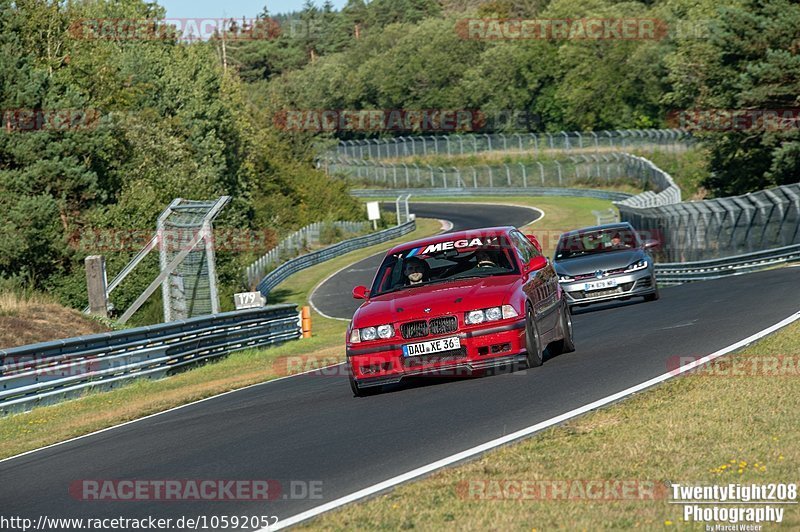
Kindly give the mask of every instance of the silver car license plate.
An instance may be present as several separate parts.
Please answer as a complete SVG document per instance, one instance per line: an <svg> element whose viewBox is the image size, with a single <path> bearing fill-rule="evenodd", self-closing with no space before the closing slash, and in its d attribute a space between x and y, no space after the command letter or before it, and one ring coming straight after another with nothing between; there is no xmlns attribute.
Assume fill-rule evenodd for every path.
<svg viewBox="0 0 800 532"><path fill-rule="evenodd" d="M613 288L617 286L617 280L613 279L606 279L588 283L585 283L584 288L585 291L601 290L602 289Z"/></svg>

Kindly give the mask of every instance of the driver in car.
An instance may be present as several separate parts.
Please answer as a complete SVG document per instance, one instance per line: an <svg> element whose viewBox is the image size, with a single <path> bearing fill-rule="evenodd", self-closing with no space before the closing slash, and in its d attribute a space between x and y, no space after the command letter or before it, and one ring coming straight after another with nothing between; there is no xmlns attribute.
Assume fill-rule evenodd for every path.
<svg viewBox="0 0 800 532"><path fill-rule="evenodd" d="M476 253L477 267L480 268L496 267L497 265L491 257L490 253L484 250L480 250Z"/></svg>
<svg viewBox="0 0 800 532"><path fill-rule="evenodd" d="M611 242L611 246L614 248L625 248L629 247L628 245L623 242L620 234L619 233L615 233L612 237Z"/></svg>
<svg viewBox="0 0 800 532"><path fill-rule="evenodd" d="M416 285L427 281L426 276L427 271L426 264L420 259L413 257L405 261L404 268L404 274L407 280L407 285Z"/></svg>

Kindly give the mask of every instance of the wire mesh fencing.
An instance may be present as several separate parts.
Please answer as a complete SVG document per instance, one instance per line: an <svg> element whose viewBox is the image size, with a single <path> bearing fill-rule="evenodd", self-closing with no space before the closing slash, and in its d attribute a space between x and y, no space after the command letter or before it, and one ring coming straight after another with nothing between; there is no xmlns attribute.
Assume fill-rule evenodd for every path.
<svg viewBox="0 0 800 532"><path fill-rule="evenodd" d="M639 179L639 173L630 173L631 156L625 153L615 152L601 155L591 154L576 155L565 159L514 163L492 164L473 166L439 166L402 163L385 163L370 161L341 160L329 163L330 171L346 175L354 183L391 189L460 188L513 188L589 186L596 187L615 185L624 180Z"/></svg>
<svg viewBox="0 0 800 532"><path fill-rule="evenodd" d="M530 154L536 158L561 157L575 153L594 153L598 155L605 152L628 151L636 149L674 151L684 150L691 142L691 138L686 131L678 129L651 129L641 130L629 129L588 132L528 133L497 133L454 135L415 136L341 141L335 148L324 153L321 159L334 161L340 159L361 160L383 160L440 155L452 156L473 155L486 152L516 152Z"/></svg>
<svg viewBox="0 0 800 532"><path fill-rule="evenodd" d="M637 205L629 200L617 203L622 219L628 221L638 229L658 235L663 244L658 257L665 262L692 262L748 254L792 245L800 244L800 184L793 184L760 191L740 196L707 200L669 203L658 205Z"/></svg>
<svg viewBox="0 0 800 532"><path fill-rule="evenodd" d="M304 227L294 232L279 242L276 246L266 253L247 268L245 274L245 280L248 286L253 288L263 279L267 272L282 262L302 254L310 248L323 244L330 244L344 236L364 233L370 230L370 222L340 221L317 222Z"/></svg>

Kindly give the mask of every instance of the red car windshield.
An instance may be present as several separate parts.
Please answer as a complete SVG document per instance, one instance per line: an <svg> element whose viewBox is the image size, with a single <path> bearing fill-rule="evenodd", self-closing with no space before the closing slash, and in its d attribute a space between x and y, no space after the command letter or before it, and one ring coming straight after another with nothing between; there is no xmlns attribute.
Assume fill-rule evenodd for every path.
<svg viewBox="0 0 800 532"><path fill-rule="evenodd" d="M374 296L418 286L455 281L470 278L519 274L519 269L514 256L516 252L504 235L488 237L440 242L430 245L409 249L387 256L382 264L370 293Z"/></svg>

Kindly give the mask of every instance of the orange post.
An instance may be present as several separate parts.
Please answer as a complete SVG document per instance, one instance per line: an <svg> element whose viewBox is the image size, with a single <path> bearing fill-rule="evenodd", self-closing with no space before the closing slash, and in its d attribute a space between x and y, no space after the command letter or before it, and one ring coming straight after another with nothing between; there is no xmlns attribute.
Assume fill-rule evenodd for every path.
<svg viewBox="0 0 800 532"><path fill-rule="evenodd" d="M303 306L301 314L302 322L302 338L311 338L312 334L311 313L310 306Z"/></svg>

